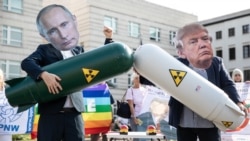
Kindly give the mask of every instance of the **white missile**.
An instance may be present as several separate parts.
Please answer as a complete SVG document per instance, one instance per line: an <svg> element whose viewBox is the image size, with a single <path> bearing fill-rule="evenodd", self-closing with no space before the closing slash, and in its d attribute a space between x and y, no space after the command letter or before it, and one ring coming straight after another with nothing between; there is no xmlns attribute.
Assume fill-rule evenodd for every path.
<svg viewBox="0 0 250 141"><path fill-rule="evenodd" d="M230 130L235 130L243 124L245 119L245 114L240 109L228 96L225 92L207 80L179 61L161 48L155 45L150 44L146 44L141 46L135 51L134 56L134 68L143 76L155 84L162 89L166 91L173 97L185 105L198 114L202 117L207 119L213 122L219 129L223 131Z"/></svg>

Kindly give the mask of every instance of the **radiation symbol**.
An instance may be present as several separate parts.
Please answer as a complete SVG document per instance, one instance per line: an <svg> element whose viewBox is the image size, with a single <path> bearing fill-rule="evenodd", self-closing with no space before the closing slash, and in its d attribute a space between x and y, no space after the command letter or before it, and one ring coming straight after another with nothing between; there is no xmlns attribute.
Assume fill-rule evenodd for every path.
<svg viewBox="0 0 250 141"><path fill-rule="evenodd" d="M176 70L170 69L169 71L177 87L179 86L179 85L182 81L186 75L188 73L186 71Z"/></svg>
<svg viewBox="0 0 250 141"><path fill-rule="evenodd" d="M222 121L222 124L227 128L229 128L233 123L234 122L226 121Z"/></svg>
<svg viewBox="0 0 250 141"><path fill-rule="evenodd" d="M88 83L92 81L94 78L95 76L96 78L96 76L99 72L99 70L96 70L83 68L82 70Z"/></svg>

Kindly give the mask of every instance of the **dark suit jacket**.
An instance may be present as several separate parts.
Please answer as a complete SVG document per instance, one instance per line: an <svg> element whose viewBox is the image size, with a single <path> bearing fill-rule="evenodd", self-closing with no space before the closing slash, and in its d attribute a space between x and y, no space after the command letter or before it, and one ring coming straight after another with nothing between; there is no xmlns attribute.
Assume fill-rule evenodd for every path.
<svg viewBox="0 0 250 141"><path fill-rule="evenodd" d="M232 80L230 76L225 68L221 58L217 57L214 57L213 60L212 64L206 71L208 76L208 80L214 84L218 87L222 89L227 95L228 93L229 98L236 103L240 102L240 98L235 87L235 85ZM169 114L169 124L175 127L176 127L179 125L182 112L183 112L183 107L184 105L177 100L172 97L171 96L169 103L169 109L170 107ZM181 58L177 59L188 66L189 64L189 62L185 59L179 59Z"/></svg>
<svg viewBox="0 0 250 141"><path fill-rule="evenodd" d="M60 51L55 48L50 44L42 44L44 45L39 45L37 49L30 55L21 62L21 68L25 71L26 71L28 75L36 81L41 81L40 77L38 76L45 70L42 70L42 67L64 59ZM64 105L66 100L66 96L49 102L41 103L38 104L38 111L40 114L49 113L57 113L62 109ZM84 51L83 47L76 47L72 49L72 51L73 55L77 55L84 52Z"/></svg>

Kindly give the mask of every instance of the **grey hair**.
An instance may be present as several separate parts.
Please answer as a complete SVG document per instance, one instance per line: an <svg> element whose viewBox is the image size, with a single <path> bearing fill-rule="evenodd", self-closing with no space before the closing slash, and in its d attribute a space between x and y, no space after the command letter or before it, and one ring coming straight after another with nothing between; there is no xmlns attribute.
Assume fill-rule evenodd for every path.
<svg viewBox="0 0 250 141"><path fill-rule="evenodd" d="M53 4L49 5L40 10L40 11L37 16L36 21L37 28L39 32L41 35L45 35L44 30L44 28L41 22L41 17L47 12L56 7L62 8L65 12L66 13L73 18L73 16L71 12L64 6L62 5Z"/></svg>
<svg viewBox="0 0 250 141"><path fill-rule="evenodd" d="M137 77L139 77L139 74L138 74L134 72L133 72L130 78L131 78L131 82L133 82L133 80Z"/></svg>
<svg viewBox="0 0 250 141"><path fill-rule="evenodd" d="M176 49L180 50L181 49L183 48L183 41L182 43L183 38L187 36L188 35L202 31L206 32L207 34L208 32L208 31L203 25L196 23L190 23L192 24L188 24L178 30L175 40L175 45ZM212 40L211 38L210 36L210 40Z"/></svg>

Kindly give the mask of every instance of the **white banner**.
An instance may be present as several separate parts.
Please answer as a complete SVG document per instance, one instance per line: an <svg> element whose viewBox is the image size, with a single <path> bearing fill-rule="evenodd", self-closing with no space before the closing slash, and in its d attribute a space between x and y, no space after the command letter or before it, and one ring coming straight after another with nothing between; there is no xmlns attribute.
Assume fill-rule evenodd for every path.
<svg viewBox="0 0 250 141"><path fill-rule="evenodd" d="M166 92L156 87L150 86L145 86L147 93L143 100L142 107L141 111L137 118L141 121L141 124L137 127L138 131L146 131L148 125L154 125L158 129L164 134L165 134L168 139L169 140L174 139L172 140L176 140L176 129L168 124L168 114L169 108L168 104L170 97L170 95Z"/></svg>
<svg viewBox="0 0 250 141"><path fill-rule="evenodd" d="M247 126L243 129L239 131L229 132L223 132L221 133L222 137L222 141L250 141L250 121ZM249 112L250 112L250 83L236 83L236 88L241 98L241 100L245 102Z"/></svg>
<svg viewBox="0 0 250 141"><path fill-rule="evenodd" d="M0 134L21 134L30 133L32 130L34 118L34 107L31 108L23 112L19 113L17 113L17 108L13 108L8 102L7 98L6 98L5 94L0 92Z"/></svg>
<svg viewBox="0 0 250 141"><path fill-rule="evenodd" d="M250 99L250 83L236 83L236 88L240 96L242 101L245 101Z"/></svg>

